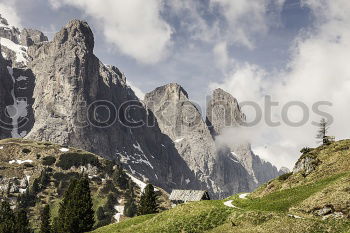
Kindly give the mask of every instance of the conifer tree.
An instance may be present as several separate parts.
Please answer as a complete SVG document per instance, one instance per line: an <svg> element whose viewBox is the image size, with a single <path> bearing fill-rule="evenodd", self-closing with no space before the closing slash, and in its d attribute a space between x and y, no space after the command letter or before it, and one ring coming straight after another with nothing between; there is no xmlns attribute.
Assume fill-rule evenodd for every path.
<svg viewBox="0 0 350 233"><path fill-rule="evenodd" d="M41 213L41 220L40 233L49 233L51 232L50 219L50 209L49 205L46 205L43 209Z"/></svg>
<svg viewBox="0 0 350 233"><path fill-rule="evenodd" d="M124 215L128 217L134 217L137 213L137 206L135 202L134 187L132 182L130 180L128 183L128 188L125 195L126 202L124 206Z"/></svg>
<svg viewBox="0 0 350 233"><path fill-rule="evenodd" d="M94 223L94 215L93 206L89 184L88 178L84 176L77 180L73 180L70 184L67 191L65 192L63 200L60 206L58 224L57 224L59 233L78 233L91 231L93 227Z"/></svg>
<svg viewBox="0 0 350 233"><path fill-rule="evenodd" d="M7 201L3 201L1 202L0 211L0 232L3 233L11 233L15 232L15 220L16 222L15 216L12 210L11 209L10 205Z"/></svg>
<svg viewBox="0 0 350 233"><path fill-rule="evenodd" d="M28 233L32 232L32 231L29 226L29 221L27 216L27 212L23 209L20 209L16 211L16 215L15 232L18 233Z"/></svg>
<svg viewBox="0 0 350 233"><path fill-rule="evenodd" d="M128 186L128 180L129 180L127 176L123 170L121 166L117 166L117 168L113 173L112 178L115 184L121 188L122 189L126 189Z"/></svg>
<svg viewBox="0 0 350 233"><path fill-rule="evenodd" d="M143 215L156 213L158 212L157 197L156 192L155 194L154 188L152 184L148 184L145 188L145 189L141 196L138 211L138 215Z"/></svg>
<svg viewBox="0 0 350 233"><path fill-rule="evenodd" d="M58 219L55 219L55 227L57 227L55 230L59 233L64 233L68 231L71 223L69 216L71 211L73 207L72 205L73 197L73 193L78 181L76 179L72 179L74 180L71 180L70 184L66 192L64 193L63 200L60 204L59 212L59 216Z"/></svg>
<svg viewBox="0 0 350 233"><path fill-rule="evenodd" d="M318 133L316 137L319 141L317 142L324 144L322 145L327 145L329 142L327 135L328 130L329 126L328 128L328 123L323 117L320 122L321 123L318 123L319 128Z"/></svg>

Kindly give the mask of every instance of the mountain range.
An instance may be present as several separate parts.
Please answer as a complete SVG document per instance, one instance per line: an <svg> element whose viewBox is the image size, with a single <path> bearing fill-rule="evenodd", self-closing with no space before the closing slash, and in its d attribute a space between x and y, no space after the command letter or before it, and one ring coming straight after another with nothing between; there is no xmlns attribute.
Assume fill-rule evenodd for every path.
<svg viewBox="0 0 350 233"><path fill-rule="evenodd" d="M286 168L278 169L270 163L263 160L253 152L249 142L219 144L216 139L227 128L234 132L246 119L235 98L221 89L214 90L207 107L207 113L204 117L198 108L190 99L188 94L179 84L173 83L162 86L146 94L144 99L139 99L127 83L125 75L115 66L103 64L94 54L94 35L88 24L79 20L72 20L58 32L50 41L42 32L32 29L19 29L11 25L0 15L0 139L11 138L23 138L38 141L50 142L82 149L97 154L121 164L126 171L145 182L149 182L169 192L174 188L189 189L207 189L213 198L223 198L235 193L252 191L260 185L288 171Z"/></svg>

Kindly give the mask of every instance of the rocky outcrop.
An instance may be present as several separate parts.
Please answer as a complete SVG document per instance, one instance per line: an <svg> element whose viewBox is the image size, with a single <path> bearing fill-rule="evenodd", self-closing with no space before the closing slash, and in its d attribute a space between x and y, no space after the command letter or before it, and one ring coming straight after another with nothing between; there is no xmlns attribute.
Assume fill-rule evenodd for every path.
<svg viewBox="0 0 350 233"><path fill-rule="evenodd" d="M4 18L3 18L0 13L0 38L4 38L8 39L13 42L18 44L20 32L19 29L11 25L9 25L8 21Z"/></svg>
<svg viewBox="0 0 350 233"><path fill-rule="evenodd" d="M188 98L187 93L180 85L173 83L157 88L153 91L147 94L144 101L147 106L155 115L159 124L161 131L170 137L179 153L193 172L196 174L196 178L206 185L202 188L210 190L212 193L216 193L220 192L220 187L216 182L214 175L216 163L216 157L215 144L208 129L203 121L197 108Z"/></svg>
<svg viewBox="0 0 350 233"><path fill-rule="evenodd" d="M1 52L1 45L0 48L0 138L6 138L11 136L10 132L12 128L11 119L10 119L6 110L6 106L12 105L13 101L11 97L11 93L10 91L13 84L11 77L8 72L8 65L6 60L2 57Z"/></svg>
<svg viewBox="0 0 350 233"><path fill-rule="evenodd" d="M237 127L242 124L245 120L245 115L241 112L240 107L237 100L230 94L226 92L219 88L214 90L210 99L207 105L207 110L206 123L212 134L214 136L220 135L225 128Z"/></svg>
<svg viewBox="0 0 350 233"><path fill-rule="evenodd" d="M204 183L211 194L220 197L228 196L233 193L250 191L259 184L275 177L278 172L277 169L270 164L260 160L257 156L252 153L249 144L237 146L218 145L214 138L221 133L225 123L230 127L238 126L238 122L244 121L244 116L241 112L237 102L231 95L219 89L215 91L208 110L211 112L207 118L211 125L207 125L203 120L202 116L196 105L189 100L187 93L179 84L169 84L158 88L145 95L145 102L147 106L156 116L160 127L163 133L168 135L174 142L177 150L200 181ZM224 111L218 108L223 106L224 110L229 109L229 114L225 115ZM260 178L256 180L254 169ZM231 149L235 147L235 152Z"/></svg>
<svg viewBox="0 0 350 233"><path fill-rule="evenodd" d="M279 172L276 167L270 163L263 160L258 156L253 153L250 143L244 140L236 140L240 137L238 127L245 124L245 115L243 114L237 101L232 95L219 88L219 89L214 90L211 98L207 106L207 113L206 122L214 138L220 137L224 137L224 140L220 140L220 147L227 147L230 152L229 156L233 159L237 160L246 170L250 177L250 184L249 189L252 190L264 183L278 176Z"/></svg>
<svg viewBox="0 0 350 233"><path fill-rule="evenodd" d="M48 41L48 38L40 31L33 29L24 29L21 31L20 44L27 47L32 45L37 44L41 42Z"/></svg>
<svg viewBox="0 0 350 233"><path fill-rule="evenodd" d="M182 87L177 84L172 83L155 89L153 92L146 94L144 102L147 106L156 116L162 132L170 137L179 153L187 162L192 170L196 172L197 178L203 181L210 178L214 168L215 160L215 147L209 131L201 118L201 115L194 104L189 101L187 93Z"/></svg>
<svg viewBox="0 0 350 233"><path fill-rule="evenodd" d="M294 174L300 172L305 176L309 175L310 173L314 171L321 162L317 157L316 155L312 154L305 154L301 156L295 165L293 169L293 172Z"/></svg>

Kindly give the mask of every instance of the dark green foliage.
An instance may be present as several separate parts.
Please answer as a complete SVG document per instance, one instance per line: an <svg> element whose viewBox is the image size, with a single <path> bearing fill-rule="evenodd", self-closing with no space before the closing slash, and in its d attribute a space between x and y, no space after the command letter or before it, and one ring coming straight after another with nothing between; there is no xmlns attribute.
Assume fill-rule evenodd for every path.
<svg viewBox="0 0 350 233"><path fill-rule="evenodd" d="M24 163L23 166L27 168L33 167L35 166L30 163Z"/></svg>
<svg viewBox="0 0 350 233"><path fill-rule="evenodd" d="M115 186L111 180L107 180L103 187L102 186L101 192L105 194L109 193L110 192L117 193L117 188L116 190Z"/></svg>
<svg viewBox="0 0 350 233"><path fill-rule="evenodd" d="M19 208L23 208L25 209L31 206L35 206L36 199L36 195L32 194L29 190L28 188L26 191L26 192L18 196L17 200Z"/></svg>
<svg viewBox="0 0 350 233"><path fill-rule="evenodd" d="M68 181L72 179L78 179L80 175L79 173L75 172L64 173L60 172L57 172L53 174L53 178L57 181Z"/></svg>
<svg viewBox="0 0 350 233"><path fill-rule="evenodd" d="M311 150L309 147L305 147L303 148L299 151L303 154L309 153Z"/></svg>
<svg viewBox="0 0 350 233"><path fill-rule="evenodd" d="M94 218L93 205L90 190L88 177L82 177L78 180L72 180L67 190L64 195L63 201L60 205L58 222L57 226L58 226L57 233L78 233L91 231L94 224Z"/></svg>
<svg viewBox="0 0 350 233"><path fill-rule="evenodd" d="M283 181L288 179L293 173L294 172L292 172L283 174L277 178L279 179L277 180Z"/></svg>
<svg viewBox="0 0 350 233"><path fill-rule="evenodd" d="M145 189L141 196L138 211L138 215L152 214L158 212L157 197L156 192L155 194L154 188L152 184L148 184L145 188Z"/></svg>
<svg viewBox="0 0 350 233"><path fill-rule="evenodd" d="M113 212L111 211L114 211L114 207L117 203L118 204L117 196L115 194L109 193L107 197L107 201L104 207L105 210Z"/></svg>
<svg viewBox="0 0 350 233"><path fill-rule="evenodd" d="M42 160L42 164L46 166L50 166L54 164L56 162L56 158L52 156L46 156L48 157L44 157Z"/></svg>
<svg viewBox="0 0 350 233"><path fill-rule="evenodd" d="M129 178L123 170L121 166L118 166L116 170L113 173L112 178L115 184L121 188L122 189L127 189L129 180Z"/></svg>
<svg viewBox="0 0 350 233"><path fill-rule="evenodd" d="M106 159L104 171L109 175L111 176L113 174L114 170L113 167L114 169L115 163L113 161L107 160Z"/></svg>
<svg viewBox="0 0 350 233"><path fill-rule="evenodd" d="M31 150L26 148L25 148L21 151L26 154L27 154L31 152Z"/></svg>
<svg viewBox="0 0 350 233"><path fill-rule="evenodd" d="M31 193L34 195L40 192L40 181L37 177L35 180L34 178L33 184L31 189Z"/></svg>
<svg viewBox="0 0 350 233"><path fill-rule="evenodd" d="M28 233L32 232L32 231L29 226L29 221L27 216L27 212L23 209L20 209L16 211L16 215L15 232L18 233Z"/></svg>
<svg viewBox="0 0 350 233"><path fill-rule="evenodd" d="M41 218L40 233L49 233L51 232L50 219L50 209L49 205L46 205L41 212Z"/></svg>
<svg viewBox="0 0 350 233"><path fill-rule="evenodd" d="M16 219L14 214L10 207L10 205L8 202L4 201L1 202L0 211L0 232L3 233L14 233L15 231L15 223Z"/></svg>
<svg viewBox="0 0 350 233"><path fill-rule="evenodd" d="M40 181L41 189L43 190L50 182L50 177L46 169L42 171L40 177Z"/></svg>
<svg viewBox="0 0 350 233"><path fill-rule="evenodd" d="M126 202L124 208L124 215L128 217L134 217L137 213L137 208L134 191L134 187L132 182L129 182L128 185L128 189L126 192L125 196Z"/></svg>
<svg viewBox="0 0 350 233"><path fill-rule="evenodd" d="M59 225L61 221L60 222L58 217L54 217L56 218L53 218L52 222L51 231L53 233L59 233L60 231L60 227Z"/></svg>
<svg viewBox="0 0 350 233"><path fill-rule="evenodd" d="M104 210L104 208L100 206L97 210L96 213L98 222L99 221L101 221L105 219L106 217Z"/></svg>
<svg viewBox="0 0 350 233"><path fill-rule="evenodd" d="M74 166L76 167L83 166L90 164L93 166L95 166L99 167L100 165L99 161L97 157L91 154L85 153L86 154L74 153L65 153L60 156L59 160L56 164L56 166L60 167L65 170L67 170Z"/></svg>

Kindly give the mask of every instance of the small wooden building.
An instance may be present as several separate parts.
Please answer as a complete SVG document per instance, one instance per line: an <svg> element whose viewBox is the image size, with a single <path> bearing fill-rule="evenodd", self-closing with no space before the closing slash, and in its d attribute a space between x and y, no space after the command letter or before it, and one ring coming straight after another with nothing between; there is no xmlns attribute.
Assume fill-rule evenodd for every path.
<svg viewBox="0 0 350 233"><path fill-rule="evenodd" d="M206 200L210 200L210 197L207 191L203 190L183 190L173 189L171 193L169 199L172 203L173 204L175 205L183 203L197 201Z"/></svg>

